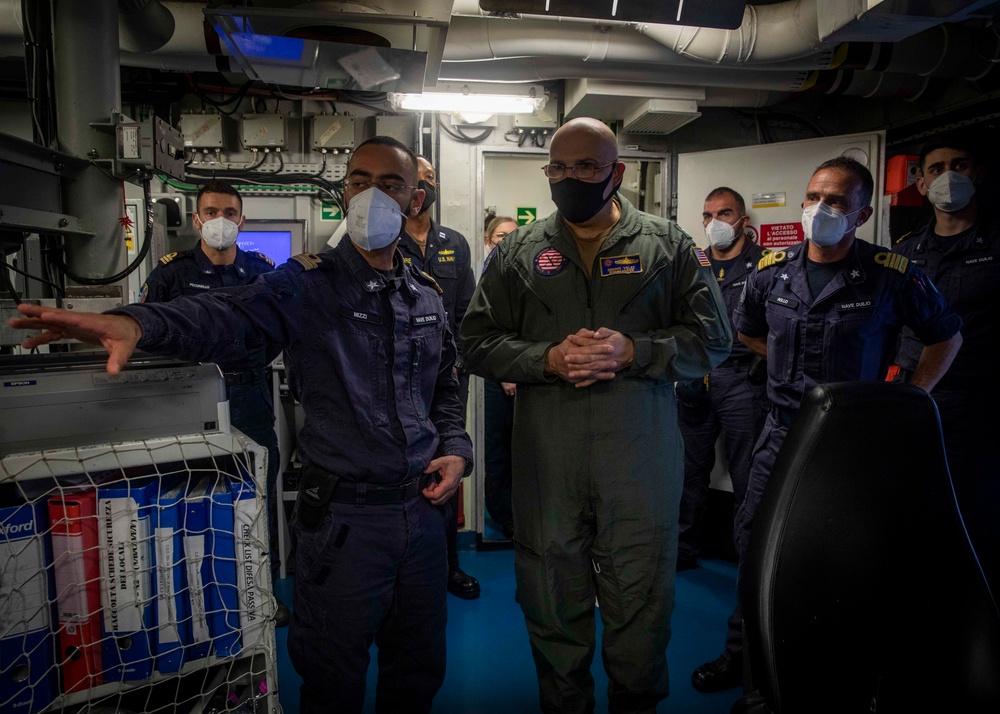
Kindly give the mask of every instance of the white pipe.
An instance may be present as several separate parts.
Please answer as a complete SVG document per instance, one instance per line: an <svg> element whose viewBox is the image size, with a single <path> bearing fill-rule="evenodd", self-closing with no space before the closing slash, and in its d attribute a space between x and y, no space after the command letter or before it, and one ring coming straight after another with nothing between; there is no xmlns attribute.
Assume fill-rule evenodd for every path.
<svg viewBox="0 0 1000 714"><path fill-rule="evenodd" d="M705 62L695 58L681 55L652 38L641 35L632 28L621 25L612 27L579 23L561 25L556 29L551 22L543 20L509 20L454 17L451 22L443 57L445 61L477 61L536 56L578 58L593 62L609 61L644 62L660 65L703 67ZM830 67L833 56L832 48L808 57L759 66L760 69L794 70L825 69Z"/></svg>
<svg viewBox="0 0 1000 714"><path fill-rule="evenodd" d="M817 0L790 0L779 4L759 6L747 5L741 26L733 30L642 23L634 24L635 28L679 54L708 63L734 65L766 63L797 58L813 54L828 46L819 39L817 25Z"/></svg>

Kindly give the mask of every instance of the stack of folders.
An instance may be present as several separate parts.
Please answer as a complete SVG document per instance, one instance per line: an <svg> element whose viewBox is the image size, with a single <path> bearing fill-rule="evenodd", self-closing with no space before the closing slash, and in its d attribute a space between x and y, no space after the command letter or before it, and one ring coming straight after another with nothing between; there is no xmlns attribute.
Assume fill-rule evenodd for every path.
<svg viewBox="0 0 1000 714"><path fill-rule="evenodd" d="M186 664L207 657L229 657L260 641L264 628L262 579L265 575L266 539L257 528L264 515L263 496L252 482L213 473L199 478L124 480L0 509L0 711L22 714L44 710L59 693L81 692L104 683L148 680L156 672L172 675Z"/></svg>

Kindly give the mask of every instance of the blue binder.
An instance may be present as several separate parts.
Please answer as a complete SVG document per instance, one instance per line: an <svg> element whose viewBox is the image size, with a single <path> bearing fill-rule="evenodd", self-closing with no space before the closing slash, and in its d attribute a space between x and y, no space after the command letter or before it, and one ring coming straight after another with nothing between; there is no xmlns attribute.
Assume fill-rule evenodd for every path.
<svg viewBox="0 0 1000 714"><path fill-rule="evenodd" d="M217 656L224 657L236 654L241 650L240 639L239 604L234 531L235 524L233 502L226 477L220 473L208 485L206 493L211 502L210 511L209 545L212 576L207 588L209 629L212 635L214 652Z"/></svg>
<svg viewBox="0 0 1000 714"><path fill-rule="evenodd" d="M102 650L105 683L149 679L153 672L155 644L155 602L153 584L152 532L150 526L150 515L158 493L158 481L123 481L98 488L98 535L102 581L101 601L104 612Z"/></svg>
<svg viewBox="0 0 1000 714"><path fill-rule="evenodd" d="M47 566L51 561L51 554L43 534L48 530L47 516L43 500L38 503L0 508L0 711L21 714L40 711L50 704L56 694L51 605L55 598L51 591Z"/></svg>
<svg viewBox="0 0 1000 714"><path fill-rule="evenodd" d="M192 645L190 606L187 589L187 577L183 546L184 526L184 502L186 494L186 483L176 485L164 484L158 495L156 505L151 514L155 571L155 582L157 617L155 668L162 673L176 673L183 664L185 648Z"/></svg>
<svg viewBox="0 0 1000 714"><path fill-rule="evenodd" d="M184 523L183 544L185 559L186 591L186 611L189 615L190 643L185 652L185 662L207 657L211 651L211 636L208 620L208 601L207 584L212 578L209 544L210 497L205 496L210 481L207 476L195 482L188 483L184 503Z"/></svg>

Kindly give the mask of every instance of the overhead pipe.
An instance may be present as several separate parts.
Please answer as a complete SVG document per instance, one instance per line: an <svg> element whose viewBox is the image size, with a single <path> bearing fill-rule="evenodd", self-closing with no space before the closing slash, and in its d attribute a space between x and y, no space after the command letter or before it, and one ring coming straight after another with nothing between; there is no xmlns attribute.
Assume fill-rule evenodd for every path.
<svg viewBox="0 0 1000 714"><path fill-rule="evenodd" d="M747 5L740 26L733 30L673 25L638 23L632 24L638 31L656 40L678 54L709 63L731 65L760 64L804 57L831 47L819 39L817 20L817 0L789 0L782 3L761 6Z"/></svg>
<svg viewBox="0 0 1000 714"><path fill-rule="evenodd" d="M174 15L163 6L160 0L118 0L120 45L123 50L139 52L149 52L160 48L173 36L175 29Z"/></svg>
<svg viewBox="0 0 1000 714"><path fill-rule="evenodd" d="M876 97L884 97L914 101L924 94L930 82L930 77L911 74L865 71L843 70L828 71L812 73L799 91L832 95L854 96L867 98Z"/></svg>

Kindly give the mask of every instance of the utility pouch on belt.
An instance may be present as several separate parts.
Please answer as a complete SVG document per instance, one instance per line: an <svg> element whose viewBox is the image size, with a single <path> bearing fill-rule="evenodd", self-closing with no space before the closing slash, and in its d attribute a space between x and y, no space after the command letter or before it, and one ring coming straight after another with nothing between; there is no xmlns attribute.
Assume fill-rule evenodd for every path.
<svg viewBox="0 0 1000 714"><path fill-rule="evenodd" d="M297 518L301 528L308 531L315 531L319 529L323 522L329 502L340 478L312 465L307 465L302 471L299 487L297 510Z"/></svg>
<svg viewBox="0 0 1000 714"><path fill-rule="evenodd" d="M766 359L756 355L751 362L747 374L747 379L750 384L757 386L765 384L767 380L767 364Z"/></svg>

